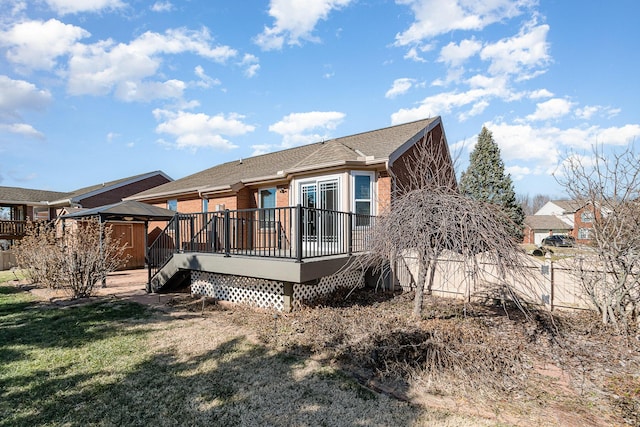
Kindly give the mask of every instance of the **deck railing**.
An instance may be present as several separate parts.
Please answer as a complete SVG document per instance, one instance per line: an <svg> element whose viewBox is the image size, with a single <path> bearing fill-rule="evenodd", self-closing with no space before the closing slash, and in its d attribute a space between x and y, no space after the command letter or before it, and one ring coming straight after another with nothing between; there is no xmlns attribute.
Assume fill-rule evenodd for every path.
<svg viewBox="0 0 640 427"><path fill-rule="evenodd" d="M19 220L0 220L0 239L16 239L21 238L25 235L26 231L26 225L27 221Z"/></svg>
<svg viewBox="0 0 640 427"><path fill-rule="evenodd" d="M333 255L350 254L366 250L371 228L374 224L375 217L347 212L309 208L298 205L294 207L230 210L215 212L183 214L177 213L164 230L150 246L148 250L148 260L152 276L176 253L194 252L203 253L215 253L231 256L237 255L293 259L300 262L307 258Z"/></svg>

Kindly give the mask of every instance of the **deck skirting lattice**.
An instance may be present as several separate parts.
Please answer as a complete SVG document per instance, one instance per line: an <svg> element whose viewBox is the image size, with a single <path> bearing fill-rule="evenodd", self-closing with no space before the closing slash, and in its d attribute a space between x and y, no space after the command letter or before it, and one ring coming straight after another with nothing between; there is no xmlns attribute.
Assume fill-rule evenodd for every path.
<svg viewBox="0 0 640 427"><path fill-rule="evenodd" d="M293 300L298 304L306 302L310 302L319 297L327 295L341 288L351 288L355 287L359 288L363 287L365 283L362 274L355 270L354 272L338 274L324 277L316 285L298 284L294 284L293 289Z"/></svg>
<svg viewBox="0 0 640 427"><path fill-rule="evenodd" d="M274 309L280 311L284 311L285 291L285 286L284 282L240 276L229 275L200 271L191 271L191 293L195 295L201 295L215 298L220 300L249 305L255 307ZM364 287L364 279L358 271L346 274L338 274L322 278L318 284L311 285L305 284L293 284L293 302L297 306L305 302L309 302L321 296L327 295L340 288L347 287Z"/></svg>

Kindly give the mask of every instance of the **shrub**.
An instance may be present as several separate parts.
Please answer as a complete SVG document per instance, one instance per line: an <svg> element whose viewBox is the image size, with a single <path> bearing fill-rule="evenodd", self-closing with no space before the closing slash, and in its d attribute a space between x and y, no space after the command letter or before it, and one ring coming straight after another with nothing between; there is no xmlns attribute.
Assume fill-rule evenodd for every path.
<svg viewBox="0 0 640 427"><path fill-rule="evenodd" d="M32 282L54 289L62 288L70 291L73 298L90 297L96 284L106 278L107 274L125 265L129 257L124 255L125 246L119 240L112 237L112 227L101 223L96 219L78 222L64 233L62 237L56 239L56 231L50 222L28 222L26 229L26 236L20 241L16 253L18 265L29 272Z"/></svg>

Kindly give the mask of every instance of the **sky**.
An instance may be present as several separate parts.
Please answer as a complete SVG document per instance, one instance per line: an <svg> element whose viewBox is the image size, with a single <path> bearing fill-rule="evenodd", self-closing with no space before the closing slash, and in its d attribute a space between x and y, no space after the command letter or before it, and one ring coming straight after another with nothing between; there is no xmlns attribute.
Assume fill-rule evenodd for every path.
<svg viewBox="0 0 640 427"><path fill-rule="evenodd" d="M492 132L517 194L561 198L564 194L555 177L567 155L588 153L595 144L606 150L619 149L640 139L639 27L640 3L636 0L587 1L565 0L217 0L51 0L15 1L0 0L0 185L66 191L160 169L175 180L227 161L440 115L458 174L468 166L469 153L484 125Z"/></svg>

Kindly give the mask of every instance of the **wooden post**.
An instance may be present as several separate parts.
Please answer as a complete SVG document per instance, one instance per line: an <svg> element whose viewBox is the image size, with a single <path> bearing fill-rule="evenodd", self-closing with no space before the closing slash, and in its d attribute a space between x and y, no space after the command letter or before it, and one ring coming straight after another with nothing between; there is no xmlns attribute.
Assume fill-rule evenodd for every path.
<svg viewBox="0 0 640 427"><path fill-rule="evenodd" d="M291 312L293 309L293 283L291 282L284 282L284 306L283 308L284 312Z"/></svg>

